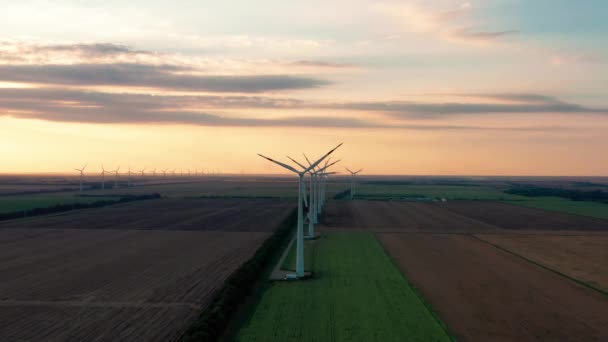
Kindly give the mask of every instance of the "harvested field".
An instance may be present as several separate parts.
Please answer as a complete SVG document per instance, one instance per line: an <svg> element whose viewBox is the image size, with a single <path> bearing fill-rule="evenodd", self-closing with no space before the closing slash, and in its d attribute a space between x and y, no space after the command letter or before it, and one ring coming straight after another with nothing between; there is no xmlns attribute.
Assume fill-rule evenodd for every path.
<svg viewBox="0 0 608 342"><path fill-rule="evenodd" d="M329 201L324 214L324 223L329 229L352 230L361 230L379 232L421 231L444 232L480 232L498 229L494 226L452 212L441 208L432 203L422 202L374 201L356 200L352 201Z"/></svg>
<svg viewBox="0 0 608 342"><path fill-rule="evenodd" d="M229 232L157 231L95 229L20 229L0 229L0 341L35 340L111 341L120 340L168 341L176 339L209 302L212 296L228 276L246 260L250 258L258 247L269 236L267 232L234 233Z"/></svg>
<svg viewBox="0 0 608 342"><path fill-rule="evenodd" d="M556 271L608 292L608 235L573 235L503 234L499 235L489 234L475 235L480 238Z"/></svg>
<svg viewBox="0 0 608 342"><path fill-rule="evenodd" d="M232 231L272 231L284 220L295 206L294 201L275 199L162 199L127 203L100 208L75 211L53 215L7 221L0 223L0 228L57 228L114 229L161 230Z"/></svg>
<svg viewBox="0 0 608 342"><path fill-rule="evenodd" d="M506 229L529 230L555 230L608 231L608 220L566 214L553 211L550 211L497 202L457 201L449 201L444 203L435 203L434 205L443 210L448 210L456 214L464 216Z"/></svg>
<svg viewBox="0 0 608 342"><path fill-rule="evenodd" d="M395 234L385 233L378 236L401 269L430 303L457 338L468 341L512 341L553 340L608 341L608 297L492 246L471 236L451 234Z"/></svg>

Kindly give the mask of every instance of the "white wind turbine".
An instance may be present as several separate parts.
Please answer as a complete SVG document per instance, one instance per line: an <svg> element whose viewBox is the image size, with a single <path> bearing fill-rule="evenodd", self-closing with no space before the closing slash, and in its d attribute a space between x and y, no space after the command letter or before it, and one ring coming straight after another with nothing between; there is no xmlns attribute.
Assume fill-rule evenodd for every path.
<svg viewBox="0 0 608 342"><path fill-rule="evenodd" d="M357 174L363 170L364 169L359 169L359 170L354 172L347 168L345 168L351 175L351 186L350 195L351 199L353 199L355 194L356 189L355 178Z"/></svg>
<svg viewBox="0 0 608 342"><path fill-rule="evenodd" d="M129 164L128 169L128 178L127 187L131 187L131 173L132 175L131 169Z"/></svg>
<svg viewBox="0 0 608 342"><path fill-rule="evenodd" d="M118 179L120 167L119 165L116 170L113 171L114 175L115 173L114 188L116 188L118 187Z"/></svg>
<svg viewBox="0 0 608 342"><path fill-rule="evenodd" d="M102 181L102 190L105 190L105 175L106 171L103 165L104 164L101 164L102 172L101 171Z"/></svg>
<svg viewBox="0 0 608 342"><path fill-rule="evenodd" d="M343 144L341 143L331 150L309 167L304 169L304 171L300 171L289 165L275 160L258 153L259 156L288 170L295 173L299 176L298 188L298 212L296 234L296 277L301 278L305 276L304 267L304 247L303 242L304 238L303 231L303 209L302 205L306 200L304 180L304 175L320 163Z"/></svg>
<svg viewBox="0 0 608 342"><path fill-rule="evenodd" d="M81 192L83 191L83 187L84 171L86 168L87 164L86 164L80 169L75 168L74 170L78 171L80 173L79 190Z"/></svg>
<svg viewBox="0 0 608 342"><path fill-rule="evenodd" d="M315 238L314 224L318 224L318 215L320 211L320 193L319 174L340 161L340 159L330 164L328 160L323 167L317 170L314 167L306 172L310 173L309 191L308 220L308 234L307 238L311 239ZM289 156L287 157L305 170L308 168ZM304 156L310 167L312 164L306 156L305 154Z"/></svg>

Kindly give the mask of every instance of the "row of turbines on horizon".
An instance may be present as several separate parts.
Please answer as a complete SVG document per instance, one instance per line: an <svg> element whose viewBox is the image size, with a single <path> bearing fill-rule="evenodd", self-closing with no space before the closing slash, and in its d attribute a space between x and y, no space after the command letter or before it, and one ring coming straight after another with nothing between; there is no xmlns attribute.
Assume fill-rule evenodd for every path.
<svg viewBox="0 0 608 342"><path fill-rule="evenodd" d="M168 176L175 177L188 177L211 176L219 175L219 170L205 170L196 168L192 169L180 169L179 172L175 169L162 169L157 172L156 168L147 171L145 167L140 170L132 171L130 167L128 168L127 172L120 174L120 165L114 170L106 170L102 163L100 172L101 180L101 190L105 189L106 178L106 174L114 175L114 188L118 187L118 180L120 176L127 176L127 186L129 187L133 185L131 180L133 176L142 178L147 177L156 177L160 176L164 178ZM74 168L75 171L79 172L79 187L81 193L83 189L85 174L84 172L88 165L86 164L81 168Z"/></svg>
<svg viewBox="0 0 608 342"><path fill-rule="evenodd" d="M341 143L312 163L304 153L304 157L308 167L289 156L286 157L296 165L290 165L276 160L260 154L259 156L292 172L298 176L298 208L296 232L296 274L287 274L287 279L301 279L306 277L304 266L304 239L315 239L315 224L319 223L319 217L323 211L326 199L327 180L329 176L339 174L328 169L341 161L339 160L331 162L329 156L343 144ZM351 174L350 191L351 200L356 190L356 186L355 177L363 170L353 171L347 168L345 169ZM308 232L306 236L304 234L304 208L307 208L306 218L308 222ZM307 174L309 177L308 192L307 193L306 178Z"/></svg>

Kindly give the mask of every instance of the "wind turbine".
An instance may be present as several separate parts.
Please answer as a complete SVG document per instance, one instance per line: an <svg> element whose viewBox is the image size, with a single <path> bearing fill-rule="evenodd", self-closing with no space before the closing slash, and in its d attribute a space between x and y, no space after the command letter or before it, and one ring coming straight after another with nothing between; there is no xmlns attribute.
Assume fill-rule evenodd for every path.
<svg viewBox="0 0 608 342"><path fill-rule="evenodd" d="M131 173L130 164L128 167L128 180L127 187L131 187Z"/></svg>
<svg viewBox="0 0 608 342"><path fill-rule="evenodd" d="M301 278L305 276L304 267L303 222L303 209L302 205L306 200L304 184L304 175L309 171L315 167L338 148L343 144L341 143L335 147L314 163L303 171L299 171L290 165L280 162L260 154L257 155L288 170L297 174L299 178L298 187L298 213L296 233L296 277Z"/></svg>
<svg viewBox="0 0 608 342"><path fill-rule="evenodd" d="M171 172L173 177L175 177L176 173L176 171L174 168Z"/></svg>
<svg viewBox="0 0 608 342"><path fill-rule="evenodd" d="M82 192L83 190L83 185L84 171L87 165L86 163L81 169L79 169L75 168L74 170L78 171L80 174L79 191Z"/></svg>
<svg viewBox="0 0 608 342"><path fill-rule="evenodd" d="M101 171L102 181L102 190L105 190L105 175L106 171L103 165L104 164L101 164L102 172Z"/></svg>
<svg viewBox="0 0 608 342"><path fill-rule="evenodd" d="M156 174L156 168L154 168L153 171L151 171L153 178Z"/></svg>
<svg viewBox="0 0 608 342"><path fill-rule="evenodd" d="M315 170L315 167L307 171L310 175L310 180L309 185L310 189L309 194L310 202L309 200L310 205L308 207L308 234L307 238L311 239L315 238L314 224L318 224L318 214L321 210L320 209L320 194L319 173L323 172L327 169L340 161L340 159L330 164L328 160L323 167L318 170ZM305 170L309 169L294 159L288 156L288 158ZM305 154L304 156L310 167L313 165L309 160Z"/></svg>
<svg viewBox="0 0 608 342"><path fill-rule="evenodd" d="M141 176L141 177L145 177L145 168L143 168L137 172L140 172Z"/></svg>
<svg viewBox="0 0 608 342"><path fill-rule="evenodd" d="M118 179L120 167L119 165L116 170L112 172L116 175L115 176L114 188L117 188L118 186Z"/></svg>
<svg viewBox="0 0 608 342"><path fill-rule="evenodd" d="M350 174L351 172L351 191L350 189L351 201L354 197L356 188L355 180L355 177L358 173L362 171L364 169L359 169L359 170L354 172L347 168L347 167L345 168Z"/></svg>
<svg viewBox="0 0 608 342"><path fill-rule="evenodd" d="M167 169L164 169L160 171L163 173L163 177L166 178Z"/></svg>

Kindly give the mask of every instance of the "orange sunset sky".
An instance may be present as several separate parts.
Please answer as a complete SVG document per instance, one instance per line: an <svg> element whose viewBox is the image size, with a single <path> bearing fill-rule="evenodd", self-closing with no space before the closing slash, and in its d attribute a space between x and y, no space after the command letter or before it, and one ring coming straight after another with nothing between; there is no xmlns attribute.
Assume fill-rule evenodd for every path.
<svg viewBox="0 0 608 342"><path fill-rule="evenodd" d="M364 169L367 174L443 175L608 175L608 87L607 6L604 1L502 0L472 1L310 1L297 3L280 1L180 2L140 1L60 1L51 2L23 1L3 5L0 18L0 173L68 172L87 163L92 173L103 164L110 168L213 169L228 173L284 173L281 169L256 156L257 152L286 161L285 156L318 156L342 141L344 145L336 154L344 166Z"/></svg>

